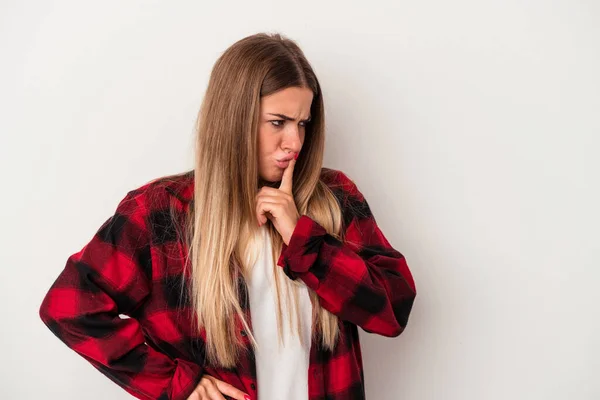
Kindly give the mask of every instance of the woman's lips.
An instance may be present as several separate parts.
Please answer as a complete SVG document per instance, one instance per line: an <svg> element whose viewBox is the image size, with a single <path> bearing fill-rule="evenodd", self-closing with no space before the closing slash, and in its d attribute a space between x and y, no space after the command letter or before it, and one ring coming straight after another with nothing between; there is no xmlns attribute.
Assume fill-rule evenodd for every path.
<svg viewBox="0 0 600 400"><path fill-rule="evenodd" d="M286 168L291 160L292 159L295 157L295 153L293 153L291 154L285 158L280 160L276 160L276 164L281 168Z"/></svg>
<svg viewBox="0 0 600 400"><path fill-rule="evenodd" d="M286 168L289 164L290 161L288 160L286 161L276 161L277 166L280 168Z"/></svg>

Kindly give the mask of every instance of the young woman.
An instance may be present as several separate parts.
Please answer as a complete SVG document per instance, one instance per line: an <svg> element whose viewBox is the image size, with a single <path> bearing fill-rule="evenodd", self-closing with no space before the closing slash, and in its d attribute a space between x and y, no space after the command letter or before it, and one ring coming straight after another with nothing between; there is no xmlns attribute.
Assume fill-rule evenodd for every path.
<svg viewBox="0 0 600 400"><path fill-rule="evenodd" d="M214 66L198 119L195 169L178 175L158 178L128 192L88 244L67 259L66 266L46 295L40 310L41 319L58 338L132 395L141 399L336 400L365 398L361 351L357 326L368 332L394 338L404 330L417 292L404 256L392 247L379 228L367 202L351 178L338 170L322 167L325 140L323 96L316 76L298 45L281 35L256 34L238 41L223 53Z"/></svg>

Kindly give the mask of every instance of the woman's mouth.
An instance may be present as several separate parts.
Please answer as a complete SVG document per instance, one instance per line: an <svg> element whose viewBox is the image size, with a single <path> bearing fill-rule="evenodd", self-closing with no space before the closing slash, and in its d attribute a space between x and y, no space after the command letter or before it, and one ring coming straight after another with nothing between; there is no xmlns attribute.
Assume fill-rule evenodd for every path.
<svg viewBox="0 0 600 400"><path fill-rule="evenodd" d="M287 165L288 167L290 161L288 160L286 161L276 161L277 166L280 168L287 168Z"/></svg>

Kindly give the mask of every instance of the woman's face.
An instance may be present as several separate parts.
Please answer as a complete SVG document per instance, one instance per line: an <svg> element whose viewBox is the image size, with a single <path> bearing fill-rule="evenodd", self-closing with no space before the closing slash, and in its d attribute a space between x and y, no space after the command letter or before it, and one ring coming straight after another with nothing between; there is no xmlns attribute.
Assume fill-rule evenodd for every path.
<svg viewBox="0 0 600 400"><path fill-rule="evenodd" d="M310 111L314 93L309 88L290 87L261 98L260 105L260 120L258 130L259 174L260 178L271 183L280 181L288 163L277 161L292 158L301 150L305 136L305 127L310 117Z"/></svg>

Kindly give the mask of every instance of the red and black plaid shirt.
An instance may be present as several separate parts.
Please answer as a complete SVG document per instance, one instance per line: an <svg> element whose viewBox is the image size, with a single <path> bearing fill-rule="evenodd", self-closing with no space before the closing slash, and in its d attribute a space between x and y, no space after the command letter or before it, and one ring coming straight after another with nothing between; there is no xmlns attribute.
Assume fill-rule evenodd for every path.
<svg viewBox="0 0 600 400"><path fill-rule="evenodd" d="M183 294L185 244L180 240L169 213L169 206L174 204L182 219L193 198L193 170L179 179L154 181L129 192L119 203L114 214L99 229L88 244L67 259L66 265L46 295L40 310L42 320L56 336L130 394L141 399L187 399L205 373L227 382L256 398L258 391L253 349L239 318L234 322L248 349L235 369L214 368L204 364L204 335L193 333L191 306ZM333 191L343 210L343 226L347 242L341 242L327 233L323 227L306 215L300 216L288 246L284 244L278 263L290 279L301 279L318 294L322 306L340 318L340 340L333 351L323 350L315 340L311 345L308 387L310 400L364 399L364 381L358 326L367 332L392 337L399 335L406 326L416 293L413 279L403 255L392 247L378 227L367 202L352 180L340 171L323 168L322 179ZM248 294L243 279L239 279L240 301L251 327Z"/></svg>

